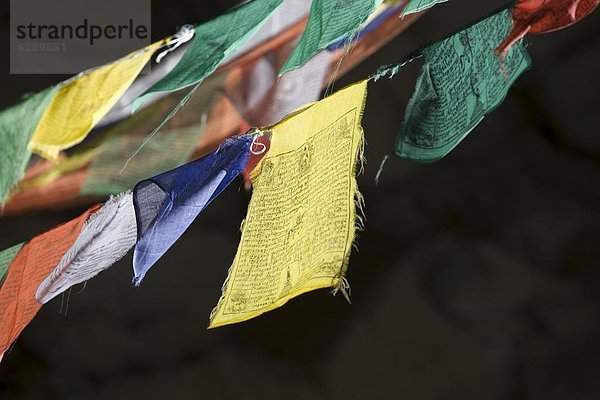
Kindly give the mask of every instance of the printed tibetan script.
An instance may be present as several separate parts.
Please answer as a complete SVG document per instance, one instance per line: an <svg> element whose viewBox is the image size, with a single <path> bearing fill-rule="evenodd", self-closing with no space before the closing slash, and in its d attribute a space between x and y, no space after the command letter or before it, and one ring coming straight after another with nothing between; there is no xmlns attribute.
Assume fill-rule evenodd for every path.
<svg viewBox="0 0 600 400"><path fill-rule="evenodd" d="M397 138L396 153L399 157L422 162L433 162L443 157L449 152L489 113L501 104L513 82L532 64L523 43L516 44L508 53L503 61L495 55L495 49L510 30L511 23L508 11L503 11L422 50L425 62L417 82L415 91L406 109L406 115Z"/></svg>
<svg viewBox="0 0 600 400"><path fill-rule="evenodd" d="M362 139L361 118L366 92L366 80L348 87L290 116L271 128L272 137L270 150L253 172L254 191L243 227L241 241L221 298L211 317L210 328L244 321L281 306L291 298L315 289L341 286L355 233L356 164Z"/></svg>

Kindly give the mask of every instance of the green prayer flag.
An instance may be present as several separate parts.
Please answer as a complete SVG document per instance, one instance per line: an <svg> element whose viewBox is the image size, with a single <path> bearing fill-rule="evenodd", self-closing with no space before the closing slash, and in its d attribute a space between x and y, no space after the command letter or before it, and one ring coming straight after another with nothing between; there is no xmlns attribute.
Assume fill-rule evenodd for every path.
<svg viewBox="0 0 600 400"><path fill-rule="evenodd" d="M308 23L298 44L280 71L280 75L288 71L301 67L316 54L332 43L355 33L362 24L366 22L370 15L374 12L376 7L383 0L312 0Z"/></svg>
<svg viewBox="0 0 600 400"><path fill-rule="evenodd" d="M33 133L41 117L59 87L53 87L38 93L30 95L14 105L0 112L0 148L2 152L0 156L0 203L3 203L15 184L22 176L27 166L31 153L27 147Z"/></svg>
<svg viewBox="0 0 600 400"><path fill-rule="evenodd" d="M2 251L0 251L0 287L4 281L8 271L10 265L21 248L23 247L24 243L20 243Z"/></svg>
<svg viewBox="0 0 600 400"><path fill-rule="evenodd" d="M419 12L432 7L437 4L448 1L449 0L410 0L402 13L402 16Z"/></svg>
<svg viewBox="0 0 600 400"><path fill-rule="evenodd" d="M218 67L220 63L234 52L255 34L263 25L272 12L280 5L283 0L253 0L238 7L225 14L196 27L194 39L178 64L163 78L150 88L140 97L133 102L133 110L137 110L149 95L156 92L167 92L182 89L201 82Z"/></svg>
<svg viewBox="0 0 600 400"><path fill-rule="evenodd" d="M501 104L513 82L526 70L531 66L531 60L522 42L518 42L508 53L503 61L495 54L495 49L511 28L511 21L508 11L504 10L473 25L443 40L428 46L420 52L426 59L417 81L415 91L407 106L405 116L396 141L395 152L397 156L419 162L432 162L442 158L452 150L484 117Z"/></svg>

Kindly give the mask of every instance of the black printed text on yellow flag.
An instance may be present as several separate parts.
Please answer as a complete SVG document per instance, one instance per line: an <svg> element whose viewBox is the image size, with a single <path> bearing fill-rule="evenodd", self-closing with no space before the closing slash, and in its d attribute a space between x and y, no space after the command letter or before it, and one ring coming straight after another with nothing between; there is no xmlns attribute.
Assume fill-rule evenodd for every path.
<svg viewBox="0 0 600 400"><path fill-rule="evenodd" d="M290 116L270 128L272 135L270 150L253 172L253 194L243 227L241 240L220 300L211 315L210 328L244 321L281 306L294 297L312 290L330 287L337 289L342 287L355 234L356 207L355 200L359 195L355 178L363 140L361 120L366 94L366 80L346 88Z"/></svg>

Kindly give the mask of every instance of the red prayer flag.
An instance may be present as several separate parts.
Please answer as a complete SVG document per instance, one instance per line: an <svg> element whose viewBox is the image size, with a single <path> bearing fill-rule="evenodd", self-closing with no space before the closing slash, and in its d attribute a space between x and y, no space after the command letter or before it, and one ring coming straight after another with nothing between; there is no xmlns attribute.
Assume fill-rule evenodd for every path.
<svg viewBox="0 0 600 400"><path fill-rule="evenodd" d="M496 51L503 59L512 45L526 34L541 34L563 29L578 22L592 12L599 4L600 0L517 0L515 5L511 12L512 22L512 29L506 38L498 47Z"/></svg>
<svg viewBox="0 0 600 400"><path fill-rule="evenodd" d="M99 209L100 204L92 207L78 217L45 233L34 238L22 247L11 264L5 281L0 290L0 354L6 351L10 345L14 342L22 331L31 321L42 306L35 298L35 294L40 284L52 271L77 238L89 216Z"/></svg>

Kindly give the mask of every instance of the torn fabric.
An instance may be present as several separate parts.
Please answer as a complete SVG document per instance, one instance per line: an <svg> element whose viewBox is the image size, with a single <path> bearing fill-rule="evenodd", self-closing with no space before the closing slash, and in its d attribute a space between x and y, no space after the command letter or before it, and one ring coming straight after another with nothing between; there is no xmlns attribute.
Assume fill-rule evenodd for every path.
<svg viewBox="0 0 600 400"><path fill-rule="evenodd" d="M292 53L279 73L281 75L289 71L300 67L320 51L325 49L331 44L342 38L356 34L359 28L375 10L381 0L313 0L307 25L298 45Z"/></svg>
<svg viewBox="0 0 600 400"><path fill-rule="evenodd" d="M502 43L498 46L497 50L500 55L504 56L513 44L525 36L525 34L542 34L562 29L575 24L595 10L600 2L600 0L517 0L515 5L511 10L512 26L511 30Z"/></svg>
<svg viewBox="0 0 600 400"><path fill-rule="evenodd" d="M133 53L115 62L88 72L60 86L57 92L42 117L29 144L30 150L50 160L57 160L59 152L80 143L90 131L109 111L132 83L151 57L154 52L164 41L160 41Z"/></svg>
<svg viewBox="0 0 600 400"><path fill-rule="evenodd" d="M0 287L2 286L10 265L24 244L25 243L20 243L4 250L0 252Z"/></svg>
<svg viewBox="0 0 600 400"><path fill-rule="evenodd" d="M99 211L92 215L84 226L76 240L54 269L42 282L36 292L36 298L39 303L44 304L73 286L86 281L90 279L107 269L122 258L135 244L137 237L136 221L132 193L129 191L108 200Z"/></svg>
<svg viewBox="0 0 600 400"><path fill-rule="evenodd" d="M268 130L272 132L270 149L254 170L252 176L254 189L242 230L242 235L235 259L223 288L223 294L211 315L210 328L244 321L281 306L292 298L309 291L329 287L342 288L355 232L356 208L355 199L359 197L355 176L362 142L361 118L366 95L366 80L346 88L288 117Z"/></svg>
<svg viewBox="0 0 600 400"><path fill-rule="evenodd" d="M35 294L40 284L54 268L76 239L88 217L97 210L100 206L93 206L77 218L34 238L23 246L11 264L5 281L0 290L0 353L5 352L8 348L17 338L21 332L33 319L41 307L40 303L36 301Z"/></svg>
<svg viewBox="0 0 600 400"><path fill-rule="evenodd" d="M442 3L449 0L408 0L408 4L402 13L402 17L406 15L420 12L432 7L437 4Z"/></svg>
<svg viewBox="0 0 600 400"><path fill-rule="evenodd" d="M407 106L405 115L396 142L395 152L398 157L420 162L433 162L445 156L467 136L473 128L478 125L485 116L501 104L513 82L532 65L524 46L520 42L512 48L502 62L495 54L495 49L510 28L510 19L508 11L504 10L473 25L445 39L428 46L421 51L425 61L417 81L415 91Z"/></svg>
<svg viewBox="0 0 600 400"><path fill-rule="evenodd" d="M57 91L57 86L38 93L30 95L18 103L0 112L0 148L2 153L0 157L0 203L2 205L11 190L24 173L31 155L28 144L39 121Z"/></svg>
<svg viewBox="0 0 600 400"><path fill-rule="evenodd" d="M171 72L149 89L133 103L134 111L142 105L152 93L173 91L185 88L201 82L218 67L220 63L247 41L261 28L270 14L281 4L282 0L253 0L237 7L227 13L196 27L195 36L179 63Z"/></svg>
<svg viewBox="0 0 600 400"><path fill-rule="evenodd" d="M134 284L138 286L147 272L162 255L167 251L192 223L199 213L227 187L244 169L248 161L250 144L254 138L250 134L228 139L215 151L206 156L175 169L139 183L134 187L134 204L136 212L138 235L138 240L135 247L133 263L134 273Z"/></svg>

